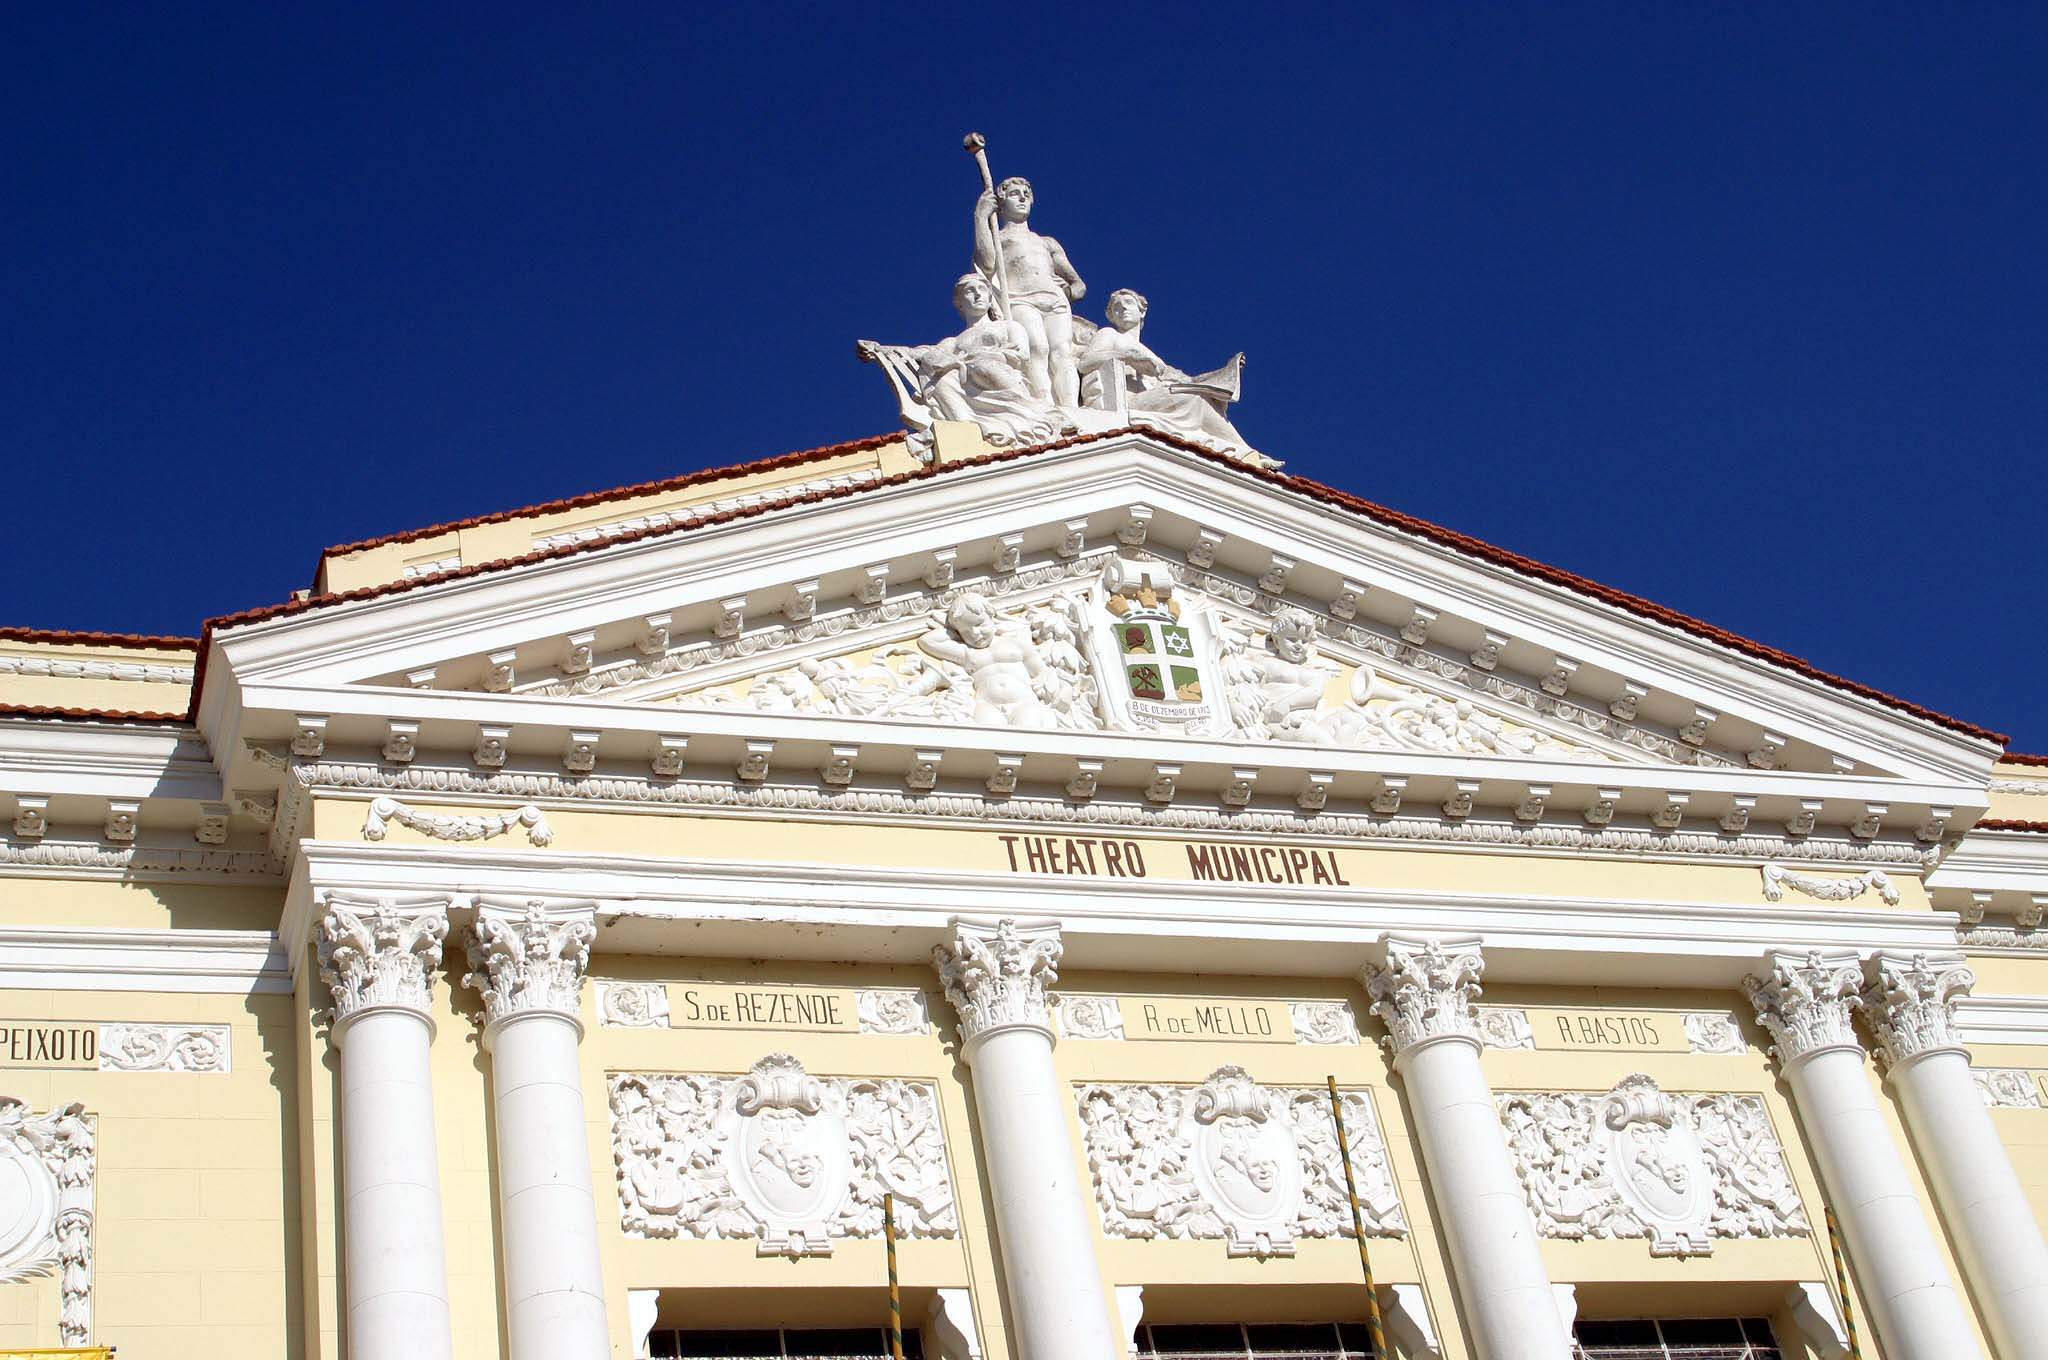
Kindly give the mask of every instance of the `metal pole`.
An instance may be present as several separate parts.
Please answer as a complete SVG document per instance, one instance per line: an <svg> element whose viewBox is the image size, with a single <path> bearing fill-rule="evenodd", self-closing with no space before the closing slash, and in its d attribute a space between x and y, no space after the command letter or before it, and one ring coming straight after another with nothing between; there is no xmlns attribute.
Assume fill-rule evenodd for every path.
<svg viewBox="0 0 2048 1360"><path fill-rule="evenodd" d="M1363 1211L1356 1187L1341 1099L1334 1075L1327 1077L1329 1099L1348 1191L1359 1257L1367 1293L1367 1322L1373 1357L1386 1358L1392 1356L1386 1342L1381 1311L1369 1258Z"/></svg>
<svg viewBox="0 0 2048 1360"><path fill-rule="evenodd" d="M893 1213L893 1195L885 1192L882 1205L884 1234L887 1260L890 1322L889 1327L892 1360L904 1360L902 1319L898 1275L896 1234Z"/></svg>
<svg viewBox="0 0 2048 1360"><path fill-rule="evenodd" d="M1836 1217L1831 1207L1826 1207L1824 1211L1829 1243L1836 1275L1837 1290L1844 1328L1847 1336L1849 1360L1861 1360L1860 1348L1853 1318L1849 1290L1849 1280Z"/></svg>
<svg viewBox="0 0 2048 1360"><path fill-rule="evenodd" d="M1010 292L1007 279L1007 270L1002 248L1000 207L998 203L992 214L991 238L995 262L995 283L1001 314L1006 320L1011 316ZM963 146L976 160L986 190L993 196L995 187L985 150L986 140L979 132L971 132L963 139Z"/></svg>

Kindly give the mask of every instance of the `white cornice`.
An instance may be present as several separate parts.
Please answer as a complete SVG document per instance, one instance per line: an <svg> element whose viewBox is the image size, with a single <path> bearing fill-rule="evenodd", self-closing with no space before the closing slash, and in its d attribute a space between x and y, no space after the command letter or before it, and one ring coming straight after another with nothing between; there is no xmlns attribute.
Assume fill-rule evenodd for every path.
<svg viewBox="0 0 2048 1360"><path fill-rule="evenodd" d="M209 756L205 741L189 726L137 725L0 717L0 792L126 798L160 797L205 800L221 799L221 780Z"/></svg>
<svg viewBox="0 0 2048 1360"><path fill-rule="evenodd" d="M1806 902L1682 903L1411 890L1258 888L1149 880L1118 882L934 870L769 864L449 847L420 848L309 841L303 845L287 918L297 920L315 889L360 892L520 893L543 898L593 898L602 902L600 951L700 956L906 960L923 958L954 916L1040 916L1056 893L1072 966L1152 971L1347 976L1386 931L1484 934L1491 979L1647 985L1732 986L1768 948L1952 951L1956 918L1951 914L1863 910Z"/></svg>
<svg viewBox="0 0 2048 1360"><path fill-rule="evenodd" d="M1284 552L1299 563L1292 580L1355 578L1607 670L1635 678L1877 768L1907 768L1923 782L1971 788L1978 802L1993 751L1990 744L1685 632L1287 490L1279 489L1135 435L937 476L714 526L228 629L218 636L200 720L217 741L241 736L231 677L338 684L549 635L785 585L795 570L810 578L860 570L879 549L899 557L1142 504L1153 507L1152 533L1157 540L1195 525Z"/></svg>
<svg viewBox="0 0 2048 1360"><path fill-rule="evenodd" d="M2048 893L2048 834L1972 828L1927 879L1931 890L1958 890Z"/></svg>
<svg viewBox="0 0 2048 1360"><path fill-rule="evenodd" d="M240 994L289 992L292 988L291 971L274 934L270 931L83 929L0 927L0 988L31 990L119 991Z"/></svg>
<svg viewBox="0 0 2048 1360"><path fill-rule="evenodd" d="M2048 1046L2048 997L1984 995L1960 997L1956 1003L1958 1025L1966 1042L1977 1044L2008 1044Z"/></svg>

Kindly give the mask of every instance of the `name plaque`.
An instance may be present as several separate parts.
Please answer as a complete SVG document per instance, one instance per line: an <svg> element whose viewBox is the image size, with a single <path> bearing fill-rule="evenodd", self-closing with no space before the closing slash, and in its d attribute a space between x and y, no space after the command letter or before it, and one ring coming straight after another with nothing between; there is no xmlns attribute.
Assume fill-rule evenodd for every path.
<svg viewBox="0 0 2048 1360"><path fill-rule="evenodd" d="M1136 1041L1201 1041L1291 1044L1297 1042L1289 1009L1285 1002L1239 998L1125 997L1119 999L1126 1039Z"/></svg>
<svg viewBox="0 0 2048 1360"><path fill-rule="evenodd" d="M40 1021L0 1020L0 1067L54 1070L97 1070L99 1066L99 1027L92 1023L69 1023Z"/></svg>
<svg viewBox="0 0 2048 1360"><path fill-rule="evenodd" d="M1125 838L1030 834L997 834L1010 873L1136 879L1156 877L1190 881L1285 886L1351 887L1336 850L1220 842L1150 842Z"/></svg>
<svg viewBox="0 0 2048 1360"><path fill-rule="evenodd" d="M735 984L678 982L669 984L671 1028L810 1031L814 1032L859 1033L860 1027L855 989L778 984Z"/></svg>
<svg viewBox="0 0 2048 1360"><path fill-rule="evenodd" d="M1593 1051L1693 1052L1693 1047L1685 1029L1685 1012L1669 1011L1525 1007L1535 1048L1550 1051Z"/></svg>

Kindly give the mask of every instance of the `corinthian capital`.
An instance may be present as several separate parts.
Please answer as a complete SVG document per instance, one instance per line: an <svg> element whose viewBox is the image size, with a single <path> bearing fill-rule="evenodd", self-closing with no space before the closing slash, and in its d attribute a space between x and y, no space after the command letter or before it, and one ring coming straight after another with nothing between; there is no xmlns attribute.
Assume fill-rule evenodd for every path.
<svg viewBox="0 0 2048 1360"><path fill-rule="evenodd" d="M1856 1001L1876 1041L1880 1067L1891 1068L1925 1054L1938 1051L1967 1052L1956 1027L1955 998L1973 988L1975 979L1962 954L1878 954L1875 964L1876 977Z"/></svg>
<svg viewBox="0 0 2048 1360"><path fill-rule="evenodd" d="M399 1009L415 1012L430 1024L431 976L440 963L448 924L446 898L355 898L330 894L321 897L315 931L320 976L332 995L335 1039L338 1043L349 1021L372 1009Z"/></svg>
<svg viewBox="0 0 2048 1360"><path fill-rule="evenodd" d="M1050 922L1023 924L1007 918L993 924L956 920L954 940L933 949L933 962L948 998L960 1016L963 1043L970 1044L996 1029L1020 1026L1035 1028L1052 1035L1046 989L1057 981L1057 966L1063 953L1058 925Z"/></svg>
<svg viewBox="0 0 2048 1360"><path fill-rule="evenodd" d="M1846 1047L1861 1049L1852 1024L1852 1011L1862 980L1862 971L1856 954L1809 951L1804 954L1777 951L1766 956L1767 972L1744 978L1743 987L1762 1023L1775 1040L1774 1055L1782 1067L1827 1049Z"/></svg>
<svg viewBox="0 0 2048 1360"><path fill-rule="evenodd" d="M1458 1038L1477 1046L1481 1042L1475 1007L1484 966L1479 938L1432 939L1389 936L1385 941L1384 965L1367 964L1361 977L1371 998L1371 1010L1387 1025L1396 1058L1418 1044L1437 1039Z"/></svg>
<svg viewBox="0 0 2048 1360"><path fill-rule="evenodd" d="M580 993L595 932L595 902L552 903L530 900L516 905L479 901L475 926L466 946L469 970L463 981L481 994L485 1004L487 1030L515 1016L536 1012L558 1014L578 1023Z"/></svg>

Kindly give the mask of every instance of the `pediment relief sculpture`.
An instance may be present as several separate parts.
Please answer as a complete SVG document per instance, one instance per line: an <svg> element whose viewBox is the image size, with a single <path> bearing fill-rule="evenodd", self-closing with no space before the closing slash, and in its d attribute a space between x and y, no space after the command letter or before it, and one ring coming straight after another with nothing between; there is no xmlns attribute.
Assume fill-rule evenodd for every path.
<svg viewBox="0 0 2048 1360"><path fill-rule="evenodd" d="M1243 354L1208 373L1191 375L1162 360L1141 339L1149 302L1134 289L1120 288L1109 295L1104 326L1085 319L1074 310L1088 290L1061 243L1032 225L1036 193L1021 175L993 182L983 143L977 134L967 140L980 165L984 188L972 214L970 270L953 284L953 302L963 326L957 334L928 345L899 345L860 340L858 356L883 368L915 446L929 458L938 421L970 422L996 448L1036 444L1077 432L1099 432L1134 424L1162 429L1262 467L1278 465L1252 449L1226 416L1239 395Z"/></svg>
<svg viewBox="0 0 2048 1360"><path fill-rule="evenodd" d="M1047 597L1017 600L961 589L913 625L917 631L832 655L816 656L682 694L672 701L683 705L837 717L903 718L1024 729L1164 733L1358 749L1607 762L1644 762L1647 755L1604 750L1554 734L1464 695L1445 694L1362 660L1346 661L1326 653L1316 617L1285 605L1266 618L1240 616L1181 586L1163 562L1118 556L1110 556L1090 586L1064 586Z"/></svg>
<svg viewBox="0 0 2048 1360"><path fill-rule="evenodd" d="M930 1083L900 1079L822 1078L809 1075L795 1058L777 1053L761 1060L744 1076L620 1074L610 1078L611 1124L623 1227L628 1236L647 1238L755 1239L759 1255L829 1256L834 1238L880 1236L883 1194L894 1195L898 1230L912 1237L953 1237L959 1224L935 1091Z"/></svg>

